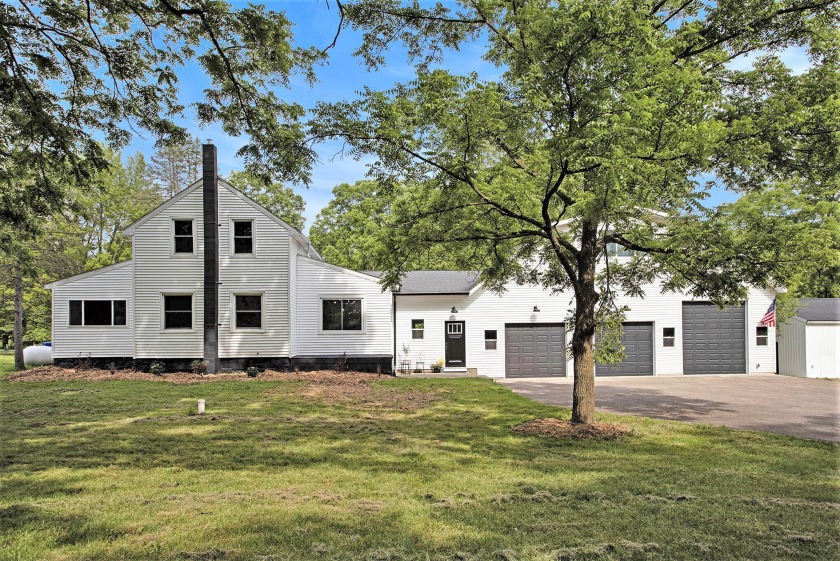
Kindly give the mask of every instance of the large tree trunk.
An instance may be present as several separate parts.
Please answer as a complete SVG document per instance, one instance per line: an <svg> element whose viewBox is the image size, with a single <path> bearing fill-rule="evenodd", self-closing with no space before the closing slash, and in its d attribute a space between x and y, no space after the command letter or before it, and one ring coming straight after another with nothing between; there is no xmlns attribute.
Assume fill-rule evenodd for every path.
<svg viewBox="0 0 840 561"><path fill-rule="evenodd" d="M574 367L572 422L590 424L594 423L595 403L595 379L594 338L596 329L595 312L599 296L596 290L595 280L597 256L597 223L586 222L582 226L581 251L578 261L578 285L576 295L575 326L572 338L572 351Z"/></svg>
<svg viewBox="0 0 840 561"><path fill-rule="evenodd" d="M15 369L25 369L23 354L23 282L21 269L18 265L14 271L14 362Z"/></svg>

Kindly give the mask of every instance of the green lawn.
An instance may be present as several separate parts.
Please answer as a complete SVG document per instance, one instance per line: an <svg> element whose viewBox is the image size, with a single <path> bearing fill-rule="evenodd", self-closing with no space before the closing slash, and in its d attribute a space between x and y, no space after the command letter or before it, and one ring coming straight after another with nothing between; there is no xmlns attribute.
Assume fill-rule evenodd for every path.
<svg viewBox="0 0 840 561"><path fill-rule="evenodd" d="M14 359L12 350L6 350L0 349L0 381L4 378L7 373L14 371Z"/></svg>
<svg viewBox="0 0 840 561"><path fill-rule="evenodd" d="M191 386L146 382L54 383L0 383L0 559L67 559L274 560L315 559L425 560L430 559L547 560L738 559L837 559L839 548L838 447L786 437L610 415L633 427L635 434L615 442L556 441L513 434L509 427L535 417L568 415L568 411L531 402L487 380L394 380L376 384L364 398L346 401L336 394L289 382L222 382ZM207 399L208 416L188 415L197 398Z"/></svg>

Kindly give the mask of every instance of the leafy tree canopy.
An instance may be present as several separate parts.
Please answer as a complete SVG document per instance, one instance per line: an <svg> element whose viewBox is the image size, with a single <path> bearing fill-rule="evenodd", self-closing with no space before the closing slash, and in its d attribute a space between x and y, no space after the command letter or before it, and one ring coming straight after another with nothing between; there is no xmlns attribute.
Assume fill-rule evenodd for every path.
<svg viewBox="0 0 840 561"><path fill-rule="evenodd" d="M292 189L280 183L271 183L267 185L247 172L235 171L230 174L228 181L231 185L242 192L299 231L303 230L306 221L303 215L305 208L305 200Z"/></svg>
<svg viewBox="0 0 840 561"><path fill-rule="evenodd" d="M329 262L355 270L382 270L390 266L391 261L387 254L390 250L389 237L393 235L393 216L391 208L394 201L399 199L402 190L398 185L395 189L368 179L351 184L343 183L333 188L333 198L318 214L309 232L309 236L314 246L322 257ZM431 245L423 247L417 247L417 251L400 253L405 260L400 266L401 270L455 270L471 266L475 261L469 252L471 248L447 247L443 245Z"/></svg>
<svg viewBox="0 0 840 561"><path fill-rule="evenodd" d="M44 216L71 203L64 192L71 178L84 187L95 170L108 164L97 138L120 150L136 129L149 131L160 144L183 144L187 134L174 120L185 110L178 100L179 70L187 64L198 63L211 83L194 105L200 125L219 124L226 135L247 135L249 139L238 152L252 173L265 180L274 177L306 182L313 153L300 142L302 107L278 98L271 88L288 86L291 75L299 72L312 81L312 68L322 55L319 50L292 48L290 24L283 14L252 4L234 9L226 1L158 0L13 0L0 4L0 190L0 219L22 222L31 214ZM17 168L26 168L35 174L32 187L24 192L16 186Z"/></svg>
<svg viewBox="0 0 840 561"><path fill-rule="evenodd" d="M760 191L784 181L800 181L824 197L836 177L821 163L836 161L838 119L838 6L832 2L746 0L709 2L698 0L598 1L496 0L462 1L452 8L439 3L429 8L396 0L368 0L341 5L348 25L364 30L365 39L359 53L373 69L383 65L383 53L398 39L418 68L415 80L384 92L365 90L357 101L321 105L313 128L317 137L345 139L354 155L373 154L377 159L370 172L380 181L405 184L407 193L395 204L387 282L397 285L406 255L422 246L469 244L480 248L482 277L489 286L500 288L509 280L528 281L575 292L575 308L568 319L573 328L571 348L575 363L573 421L592 422L594 415L594 335L598 325L619 325L623 310L615 303L616 292L640 295L644 284L661 277L665 289L684 289L720 303L739 301L745 294L745 284L768 287L785 281L785 268L766 257L783 253L771 236L753 244L728 228L726 217L703 206L709 188L696 178L713 175L717 184L741 192ZM486 39L484 59L499 68L499 79L482 79L474 74L459 76L437 67L444 49ZM813 66L797 77L779 61L778 52L790 47L806 48ZM621 266L609 260L605 248L613 242L635 252L631 263ZM753 70L739 71L727 63L745 54L759 55ZM804 170L811 162L825 171L819 184Z"/></svg>

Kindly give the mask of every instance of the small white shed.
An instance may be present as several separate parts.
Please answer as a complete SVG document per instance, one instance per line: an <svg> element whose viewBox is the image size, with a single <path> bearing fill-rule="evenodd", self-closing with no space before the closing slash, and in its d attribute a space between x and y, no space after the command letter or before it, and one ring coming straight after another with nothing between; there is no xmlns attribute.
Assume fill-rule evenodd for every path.
<svg viewBox="0 0 840 561"><path fill-rule="evenodd" d="M802 377L821 378L840 378L840 298L826 298L824 299L800 299L800 303L804 306L794 317L786 321L777 335L779 359L779 374Z"/></svg>

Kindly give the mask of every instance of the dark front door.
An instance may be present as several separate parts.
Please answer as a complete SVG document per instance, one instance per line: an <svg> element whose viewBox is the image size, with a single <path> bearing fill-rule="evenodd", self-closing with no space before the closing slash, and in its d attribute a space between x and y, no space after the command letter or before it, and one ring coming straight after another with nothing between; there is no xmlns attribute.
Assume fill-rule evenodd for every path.
<svg viewBox="0 0 840 561"><path fill-rule="evenodd" d="M447 321L445 324L445 367L465 367L466 350L465 339L465 321Z"/></svg>

